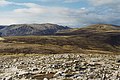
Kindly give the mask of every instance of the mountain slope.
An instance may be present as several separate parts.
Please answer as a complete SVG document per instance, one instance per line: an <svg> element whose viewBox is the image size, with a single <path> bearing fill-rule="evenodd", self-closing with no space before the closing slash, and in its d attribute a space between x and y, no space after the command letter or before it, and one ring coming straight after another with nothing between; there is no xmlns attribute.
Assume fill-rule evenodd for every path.
<svg viewBox="0 0 120 80"><path fill-rule="evenodd" d="M1 36L19 36L34 35L51 35L56 34L54 33L60 30L69 29L69 27L66 27L55 24L45 23L47 24L19 24L7 26L1 29L0 30Z"/></svg>
<svg viewBox="0 0 120 80"><path fill-rule="evenodd" d="M95 24L97 25L92 25L82 28L78 29L74 29L64 30L61 32L61 31L56 33L56 35L61 35L74 36L72 37L77 40L76 41L74 44L76 44L80 47L83 46L85 46L81 48L97 49L105 50L110 51L120 51L120 26L118 26L107 24Z"/></svg>
<svg viewBox="0 0 120 80"><path fill-rule="evenodd" d="M96 25L92 25L85 27L76 29L72 28L74 29L63 30L56 33L58 35L78 35L87 34L96 33L109 32L120 32L120 26L113 25L107 24L94 24Z"/></svg>

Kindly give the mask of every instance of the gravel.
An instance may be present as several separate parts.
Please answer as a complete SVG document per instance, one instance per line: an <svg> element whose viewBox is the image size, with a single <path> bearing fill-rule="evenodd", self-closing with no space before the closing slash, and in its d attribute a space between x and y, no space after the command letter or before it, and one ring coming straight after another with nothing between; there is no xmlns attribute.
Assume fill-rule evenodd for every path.
<svg viewBox="0 0 120 80"><path fill-rule="evenodd" d="M114 55L96 54L56 54L54 55L49 55L41 56L37 55L33 56L23 56L19 57L15 56L1 56L0 59L0 80L120 80L120 55Z"/></svg>

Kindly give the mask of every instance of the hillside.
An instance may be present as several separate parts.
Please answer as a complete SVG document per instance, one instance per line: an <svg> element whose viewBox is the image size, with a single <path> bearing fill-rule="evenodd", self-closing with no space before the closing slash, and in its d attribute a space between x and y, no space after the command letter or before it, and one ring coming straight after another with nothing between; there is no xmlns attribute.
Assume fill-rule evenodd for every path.
<svg viewBox="0 0 120 80"><path fill-rule="evenodd" d="M78 35L85 34L96 33L100 33L107 32L105 33L110 32L120 32L120 26L113 25L107 24L94 24L96 25L91 25L86 27L78 28L74 29L73 27L73 29L63 30L56 33L56 35Z"/></svg>
<svg viewBox="0 0 120 80"><path fill-rule="evenodd" d="M66 27L55 24L45 23L47 24L19 24L7 26L3 28L4 27L0 27L0 30L1 36L20 36L35 35L51 35L56 34L54 33L60 30L69 29L69 27Z"/></svg>
<svg viewBox="0 0 120 80"><path fill-rule="evenodd" d="M66 29L65 31L63 30L62 31L61 33L57 32L56 35L52 35L52 37L49 33L50 36L26 36L23 34L25 36L11 37L4 37L5 39L6 40L2 41L0 48L1 48L0 51L2 53L52 53L56 54L61 53L76 53L85 52L85 54L87 50L97 50L97 52L101 51L108 51L118 53L120 52L120 30L118 26L104 25L103 24L101 25L95 24L97 25L94 25L78 29L68 29L68 27L66 28L62 27L65 29ZM35 29L41 30L41 28L42 27L34 26ZM11 29L15 29L17 27L15 26ZM42 28L44 30L47 28ZM61 30L61 27L60 28L59 30ZM18 30L18 25L17 28ZM30 31L25 31L28 32ZM56 28L58 29L58 27ZM104 52L106 53L108 52ZM21 29L21 26L20 27ZM51 30L51 27L50 28Z"/></svg>
<svg viewBox="0 0 120 80"><path fill-rule="evenodd" d="M119 51L120 49L120 26L118 26L107 24L94 24L96 25L92 25L85 27L77 29L62 30L64 31L60 32L62 31L56 33L56 35L62 36L63 35L70 36L74 36L74 38L80 37L78 38L83 37L81 38L85 41L84 42L80 40L79 39L78 43L76 39L76 43L80 44L78 45L81 46L79 45L84 46L82 45L86 46L86 48L94 49L99 48L103 50Z"/></svg>

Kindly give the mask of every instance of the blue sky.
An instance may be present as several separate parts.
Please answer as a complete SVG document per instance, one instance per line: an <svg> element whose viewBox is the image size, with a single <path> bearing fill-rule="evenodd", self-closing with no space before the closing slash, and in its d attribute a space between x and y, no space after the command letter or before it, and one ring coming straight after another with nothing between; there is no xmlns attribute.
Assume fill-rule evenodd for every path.
<svg viewBox="0 0 120 80"><path fill-rule="evenodd" d="M79 27L88 25L92 24L96 24L100 23L105 24L109 24L120 25L120 5L120 0L0 0L0 23L1 25L18 24L26 23L30 24L35 23L51 23L63 25L74 27Z"/></svg>

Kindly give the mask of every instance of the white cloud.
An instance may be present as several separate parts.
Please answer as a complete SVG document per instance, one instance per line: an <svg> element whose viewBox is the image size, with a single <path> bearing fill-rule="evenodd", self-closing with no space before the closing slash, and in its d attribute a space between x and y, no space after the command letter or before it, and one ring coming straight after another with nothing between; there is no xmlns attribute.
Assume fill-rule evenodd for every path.
<svg viewBox="0 0 120 80"><path fill-rule="evenodd" d="M89 8L86 8L84 7L77 9L68 8L64 7L53 7L43 6L33 3L18 3L12 2L0 3L0 6L2 3L2 5L4 4L5 7L5 5L14 4L12 5L26 6L23 8L19 8L15 9L12 11L1 12L2 15L0 15L1 19L0 20L0 24L4 24L21 23L47 23L47 22L60 24L65 25L75 26L87 24L103 23L114 24L120 24L119 22L120 20L119 14L120 12L120 8L119 3L120 1L116 0L118 2L116 2L112 0L105 0L107 1L101 0L85 0L88 1L93 5ZM71 3L73 2L73 0L63 0ZM74 2L78 1L82 1L80 0L74 0L75 1ZM51 0L45 0L46 1L51 1ZM2 0L3 2L6 0ZM57 1L56 0L52 0L53 1ZM60 1L61 0L57 0L58 1Z"/></svg>
<svg viewBox="0 0 120 80"><path fill-rule="evenodd" d="M4 6L12 4L13 3L5 0L0 0L0 6Z"/></svg>
<svg viewBox="0 0 120 80"><path fill-rule="evenodd" d="M29 7L37 7L35 8L40 7L40 5L33 3L18 3L18 5L23 5Z"/></svg>
<svg viewBox="0 0 120 80"><path fill-rule="evenodd" d="M59 0L37 0L35 1L46 2L50 2L57 1L61 1Z"/></svg>
<svg viewBox="0 0 120 80"><path fill-rule="evenodd" d="M120 0L87 0L91 3L93 4L91 5L98 6L104 5L108 6L112 5L117 6L115 4L119 5L120 4Z"/></svg>
<svg viewBox="0 0 120 80"><path fill-rule="evenodd" d="M82 0L64 0L65 3L69 3L80 2Z"/></svg>
<svg viewBox="0 0 120 80"><path fill-rule="evenodd" d="M23 3L25 4L20 4L18 5L23 5L27 7L28 8L22 8L16 9L12 12L14 12L20 15L26 15L24 14L29 15L37 15L45 13L47 10L43 7L36 4L30 3Z"/></svg>
<svg viewBox="0 0 120 80"><path fill-rule="evenodd" d="M20 14L24 15L22 14L32 15L36 15L45 13L45 10L41 8L32 8L26 9L28 8L24 8L22 9L17 9L13 11L16 13Z"/></svg>
<svg viewBox="0 0 120 80"><path fill-rule="evenodd" d="M62 7L64 8L58 7L49 7L41 6L37 7L33 6L32 7L17 9L16 9L11 13L14 14L17 18L18 16L17 21L20 20L22 20L23 21L23 20L24 19L24 23L25 22L30 22L34 23L35 21L35 23L48 22L62 24L72 24L76 23L76 18L75 20L74 15L77 15L79 13L83 13L84 11L84 9L80 9L79 11L77 10L66 8ZM73 15L70 14L72 13ZM20 18L23 18L23 19L22 19Z"/></svg>
<svg viewBox="0 0 120 80"><path fill-rule="evenodd" d="M4 12L0 13L4 15L0 15L1 19L2 18L4 18L2 22L2 19L1 20L0 24L5 24L20 23L46 23L48 22L61 24L66 25L64 24L69 25L73 25L77 24L77 19L76 19L79 14L83 14L87 12L88 11L84 8L78 9L80 10L76 9L72 9L63 7L50 7L42 6L32 3L14 3L14 5L20 5L24 6L22 5L26 6L26 8L22 8L14 9L13 11L7 12L2 13Z"/></svg>
<svg viewBox="0 0 120 80"><path fill-rule="evenodd" d="M38 0L41 2L59 2L70 3L79 2L83 0Z"/></svg>

